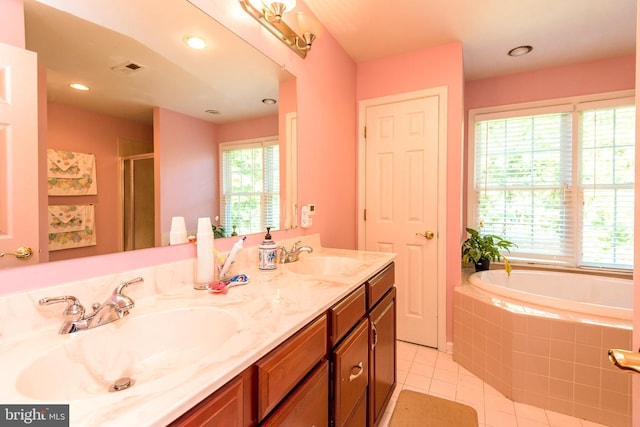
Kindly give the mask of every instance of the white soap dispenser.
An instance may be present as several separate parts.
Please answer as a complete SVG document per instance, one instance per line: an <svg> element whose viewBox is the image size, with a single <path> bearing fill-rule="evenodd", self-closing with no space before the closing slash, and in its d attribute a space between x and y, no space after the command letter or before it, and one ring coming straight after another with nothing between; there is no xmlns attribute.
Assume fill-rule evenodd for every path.
<svg viewBox="0 0 640 427"><path fill-rule="evenodd" d="M272 239L270 232L271 227L267 227L267 232L263 241L259 246L259 270L275 270L277 267L277 245Z"/></svg>

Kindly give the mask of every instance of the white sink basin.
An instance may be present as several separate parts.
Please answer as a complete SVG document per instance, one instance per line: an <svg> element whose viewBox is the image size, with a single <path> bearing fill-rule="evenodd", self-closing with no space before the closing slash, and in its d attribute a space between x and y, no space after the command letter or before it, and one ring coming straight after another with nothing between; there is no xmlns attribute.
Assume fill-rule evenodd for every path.
<svg viewBox="0 0 640 427"><path fill-rule="evenodd" d="M224 349L223 344L238 330L238 323L235 317L218 309L204 307L178 309L137 316L133 311L130 316L97 328L68 335L66 342L44 353L25 368L17 378L16 388L23 395L36 399L50 401L70 401L105 395L116 380L126 376L134 380L133 389L147 383L160 380L168 375L194 368L198 361Z"/></svg>
<svg viewBox="0 0 640 427"><path fill-rule="evenodd" d="M295 273L319 276L327 276L350 275L357 271L362 265L360 261L349 257L331 256L311 256L305 257L303 254L298 261L288 264L288 270Z"/></svg>

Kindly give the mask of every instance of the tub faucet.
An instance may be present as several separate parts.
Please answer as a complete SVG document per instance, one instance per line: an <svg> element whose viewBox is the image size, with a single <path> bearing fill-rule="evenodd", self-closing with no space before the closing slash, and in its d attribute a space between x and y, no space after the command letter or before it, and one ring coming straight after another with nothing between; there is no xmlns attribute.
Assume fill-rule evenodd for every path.
<svg viewBox="0 0 640 427"><path fill-rule="evenodd" d="M134 306L134 301L128 296L123 294L123 289L130 285L142 282L144 278L140 277L119 284L106 301L101 304L96 303L92 305L93 312L85 317L85 309L77 298L70 295L54 297L46 297L39 300L39 305L48 305L62 302L66 302L67 306L63 312L64 321L59 330L59 334L67 334L97 327L122 318L127 315Z"/></svg>
<svg viewBox="0 0 640 427"><path fill-rule="evenodd" d="M281 253L280 263L284 264L298 261L299 256L301 252L313 253L313 248L305 245L299 247L297 245L303 242L299 241L294 243L290 251L287 251L285 247L280 246L278 247Z"/></svg>

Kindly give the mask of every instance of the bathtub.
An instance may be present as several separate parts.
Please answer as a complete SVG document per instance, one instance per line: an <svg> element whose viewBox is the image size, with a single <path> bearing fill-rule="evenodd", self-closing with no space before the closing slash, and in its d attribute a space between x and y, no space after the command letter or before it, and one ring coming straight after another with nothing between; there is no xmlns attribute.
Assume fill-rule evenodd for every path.
<svg viewBox="0 0 640 427"><path fill-rule="evenodd" d="M603 316L617 319L632 320L633 288L632 280L582 274L559 272L552 272L533 270L513 270L509 276L504 270L489 270L472 274L468 279L471 284L481 289L497 295L546 307L597 316Z"/></svg>
<svg viewBox="0 0 640 427"><path fill-rule="evenodd" d="M609 348L631 349L632 281L570 273L547 272L532 270L513 270L510 276L500 269L471 274L454 290L453 337L453 360L513 401L523 403L585 419L609 426L631 427L631 376L615 368L608 360L607 353Z"/></svg>

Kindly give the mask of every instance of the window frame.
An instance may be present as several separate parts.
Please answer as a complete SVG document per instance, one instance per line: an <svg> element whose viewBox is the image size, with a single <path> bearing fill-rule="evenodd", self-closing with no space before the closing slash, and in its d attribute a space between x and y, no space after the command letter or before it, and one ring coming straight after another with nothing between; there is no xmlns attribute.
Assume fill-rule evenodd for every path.
<svg viewBox="0 0 640 427"><path fill-rule="evenodd" d="M574 205L578 207L583 197L579 180L580 142L580 126L579 115L581 111L630 105L635 105L635 90L626 90L621 91L545 100L472 109L468 113L468 133L466 162L466 215L465 219L466 227L480 228L476 221L476 215L478 199L475 189L475 152L476 122L486 120L515 118L530 115L568 112L572 115L571 183L570 190ZM574 251L573 258L569 260L564 259L556 261L536 256L517 258L510 258L511 263L515 265L522 264L543 266L573 270L595 270L615 272L631 273L632 269L615 268L595 266L579 265L582 240L582 227L580 222L582 218L582 209L578 209L572 219L572 229L579 231L574 241Z"/></svg>
<svg viewBox="0 0 640 427"><path fill-rule="evenodd" d="M219 172L220 198L219 202L220 216L220 224L225 228L225 232L228 236L233 231L230 224L226 224L225 205L225 191L224 184L225 180L224 155L224 151L230 151L262 147L262 159L265 161L264 148L268 146L280 146L279 136L272 136L264 137L233 141L224 142L219 144ZM250 230L250 234L261 232L265 230L267 225L274 230L280 229L280 222L274 226L263 224L265 219L265 207L268 197L277 194L279 199L281 199L281 185L276 192L265 192L265 184L266 174L263 174L263 190L260 194L260 204L263 208L261 209L260 230ZM275 172L280 175L280 157L278 154L278 163ZM280 206L274 213L279 217L280 213ZM238 233L242 235L247 233Z"/></svg>

